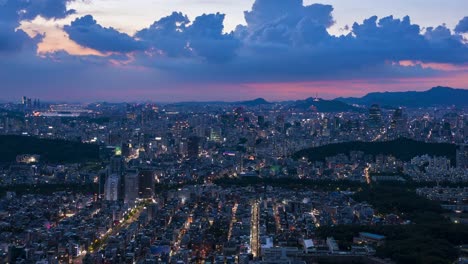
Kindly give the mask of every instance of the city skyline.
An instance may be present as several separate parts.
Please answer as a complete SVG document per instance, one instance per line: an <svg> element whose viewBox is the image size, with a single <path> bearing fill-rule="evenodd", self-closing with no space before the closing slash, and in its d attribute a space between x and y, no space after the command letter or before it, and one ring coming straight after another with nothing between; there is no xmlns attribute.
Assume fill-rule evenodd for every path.
<svg viewBox="0 0 468 264"><path fill-rule="evenodd" d="M468 263L468 0L358 0L113 0L0 0L0 263L19 264L300 264L321 263L442 264Z"/></svg>
<svg viewBox="0 0 468 264"><path fill-rule="evenodd" d="M282 1L248 0L236 4L217 1L176 1L171 3L139 1L120 1L109 7L105 1L44 1L40 4L5 0L0 2L0 76L3 93L1 100L16 100L24 95L51 101L150 101L167 102L190 101L239 101L261 97L271 101L302 99L319 95L325 99L353 96L363 96L369 92L427 90L438 85L466 89L468 81L468 19L463 12L468 6L465 1L452 1L443 5L441 1L398 1L391 4L367 2L358 5L329 0L317 4L313 1Z"/></svg>

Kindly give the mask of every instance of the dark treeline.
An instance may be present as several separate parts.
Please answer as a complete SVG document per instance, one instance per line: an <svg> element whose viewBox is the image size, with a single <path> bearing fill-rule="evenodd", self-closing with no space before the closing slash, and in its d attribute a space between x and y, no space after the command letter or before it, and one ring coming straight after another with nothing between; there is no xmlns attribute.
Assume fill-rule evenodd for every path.
<svg viewBox="0 0 468 264"><path fill-rule="evenodd" d="M344 180L332 181L334 180L309 180L289 178L280 178L278 179L270 178L248 177L240 178L226 178L215 179L214 183L221 186L239 186L244 187L248 186L263 185L275 187L281 187L293 189L302 189L304 188L322 190L326 191L347 190L358 190L358 189L366 186L364 183L352 181Z"/></svg>
<svg viewBox="0 0 468 264"><path fill-rule="evenodd" d="M98 192L99 185L91 183L87 184L46 184L28 185L24 184L18 185L4 186L0 187L0 197L2 197L8 192L14 192L18 195L33 194L48 195L52 194L56 192L64 192L62 191L68 192L88 194L93 194Z"/></svg>
<svg viewBox="0 0 468 264"><path fill-rule="evenodd" d="M294 189L301 189L306 188L325 191L344 190L356 191L369 188L369 185L363 182L344 180L314 180L291 178L281 178L277 179L271 178L247 177L241 178L233 178L225 177L214 180L214 183L224 187L231 186L240 186L242 187L260 185L265 185L275 187L280 187ZM417 182L409 180L405 182L391 182L392 186L396 186L399 188L405 188L414 192L417 188L426 187L433 187L437 186L444 187L468 187L468 183L463 182L459 183L447 182Z"/></svg>
<svg viewBox="0 0 468 264"><path fill-rule="evenodd" d="M15 161L17 155L26 154L37 154L41 156L41 161L53 163L78 163L90 161L99 161L99 146L91 144L86 144L79 142L61 140L41 139L34 137L8 135L4 135L0 137L0 162L11 162Z"/></svg>
<svg viewBox="0 0 468 264"><path fill-rule="evenodd" d="M306 149L296 152L293 156L295 159L308 158L309 161L324 161L326 157L330 157L340 154L349 154L350 151L361 151L366 154L377 155L381 154L392 155L403 161L407 161L416 156L427 154L431 156L444 156L452 160L452 164L455 164L456 154L456 145L445 143L427 143L404 138L400 138L392 141L374 142L365 142L359 141L331 144L313 148Z"/></svg>

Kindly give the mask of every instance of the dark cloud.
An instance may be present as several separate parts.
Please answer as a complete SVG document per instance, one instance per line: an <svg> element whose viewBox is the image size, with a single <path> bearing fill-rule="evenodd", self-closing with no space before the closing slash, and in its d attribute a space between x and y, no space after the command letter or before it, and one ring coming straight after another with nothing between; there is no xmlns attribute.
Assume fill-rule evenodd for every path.
<svg viewBox="0 0 468 264"><path fill-rule="evenodd" d="M88 15L83 17L78 18L69 25L64 27L65 32L69 35L70 39L81 45L103 52L120 52L124 53L131 52L138 50L143 50L144 48L143 44L126 34L118 31L111 27L107 28L103 27L97 23L91 15Z"/></svg>
<svg viewBox="0 0 468 264"><path fill-rule="evenodd" d="M173 12L175 13L156 22L148 28L142 30L136 33L136 37L149 45L149 51L156 55L161 54L173 57L193 58L198 57L206 60L210 62L223 62L233 57L239 45L239 41L235 39L233 34L227 34L223 33L224 26L223 24L225 15L220 13L212 14L205 14L196 18L190 26L190 21L185 14Z"/></svg>
<svg viewBox="0 0 468 264"><path fill-rule="evenodd" d="M304 17L308 17L314 20L315 23L328 27L327 28L334 24L331 14L333 7L329 5L315 4L307 6L304 6L302 0L258 0L253 4L252 11L245 11L245 18L249 27L254 30L258 30L271 23L278 20L288 21L293 24L299 21Z"/></svg>
<svg viewBox="0 0 468 264"><path fill-rule="evenodd" d="M210 14L197 17L191 26L187 30L188 46L193 50L195 54L210 61L219 62L227 61L228 60L235 56L235 52L239 45L239 41L235 39L233 34L224 34L223 31L224 27L223 22L226 15L217 13L218 14Z"/></svg>
<svg viewBox="0 0 468 264"><path fill-rule="evenodd" d="M18 28L21 20L31 20L39 16L41 16L47 19L58 18L63 18L70 14L74 13L74 10L67 10L66 4L73 0L5 0L0 2L0 53L11 52L17 52L26 46L34 46L44 37L39 35L32 39L22 30Z"/></svg>
<svg viewBox="0 0 468 264"><path fill-rule="evenodd" d="M47 19L63 18L71 14L75 13L75 10L67 10L67 4L75 0L5 0L0 3L0 18L4 21L13 21L18 22L21 20L31 20L38 16L41 16Z"/></svg>
<svg viewBox="0 0 468 264"><path fill-rule="evenodd" d="M202 62L215 63L217 70L225 68L226 72L237 72L241 76L251 75L251 66L262 68L255 71L255 75L268 80L272 75L287 78L302 76L308 77L326 74L331 71L335 73L358 71L372 66L407 60L463 64L468 61L468 48L460 35L454 34L444 26L426 28L424 34L419 25L412 24L409 15L401 19L390 16L382 18L375 16L366 19L361 23L355 23L349 28L350 34L337 37L329 34L328 28L334 24L333 7L329 5L315 4L304 6L302 0L255 0L251 11L244 12L247 25L237 27L233 33L223 33L225 15L219 13L201 15L191 22L185 14L175 12L157 21L149 27L139 31L132 37L111 28L103 28L90 16L78 19L65 28L71 39L84 46L101 51L115 51L119 52L144 51L137 55L136 63L165 69L175 68L182 63L184 67L192 63L200 70L206 69L206 75L210 77L212 68Z"/></svg>
<svg viewBox="0 0 468 264"><path fill-rule="evenodd" d="M379 20L375 15L363 21L362 24L354 23L352 27L352 31L346 40L340 45L351 48L351 52L355 54L355 59L375 63L386 61L413 60L417 56L414 52L419 53L419 49L423 48L426 43L423 36L420 33L420 29L418 25L412 25L408 16L401 19L395 19L391 16L383 18Z"/></svg>
<svg viewBox="0 0 468 264"><path fill-rule="evenodd" d="M74 1L72 0L31 0L27 1L21 0L15 0L21 2L25 2L24 12L21 16L22 19L33 19L39 15L45 18L49 19L53 19L64 18L67 16L75 13L75 10L67 10L67 3ZM14 0L8 0L11 1L16 1Z"/></svg>
<svg viewBox="0 0 468 264"><path fill-rule="evenodd" d="M203 14L191 22L185 14L174 12L135 34L134 39L125 34L124 38L130 45L137 39L144 44L145 52L136 52L134 64L162 70L175 79L182 75L187 80L241 82L250 81L303 81L321 79L358 78L368 78L396 76L403 77L436 75L436 71L419 67L402 67L397 63L404 60L461 64L468 63L468 47L461 36L453 33L444 26L432 27L422 30L420 26L412 23L408 16L399 19L392 16L381 18L374 16L352 25L347 35L337 36L330 35L328 30L334 23L332 6L319 4L304 6L302 0L256 0L251 11L245 12L246 25L237 27L234 33L223 33L224 14ZM110 31L99 26L93 19L87 19L84 29L97 28L90 33L86 32L87 41L77 41L77 36L70 36L80 44L103 51L116 44L126 42L119 39L115 30L102 34L101 31ZM98 35L106 35L101 40L97 39ZM91 45L99 42L101 46Z"/></svg>
<svg viewBox="0 0 468 264"><path fill-rule="evenodd" d="M335 23L332 16L333 7L329 5L315 4L307 6L303 5L302 0L257 0L254 4L251 11L245 11L245 18L247 22L247 26L241 26L236 29L236 35L248 42L256 42L261 45L270 44L290 45L291 44L313 44L321 40L328 35L326 29Z"/></svg>
<svg viewBox="0 0 468 264"><path fill-rule="evenodd" d="M15 30L14 28L2 25L0 21L0 55L6 53L17 52L21 51L24 47L34 48L37 43L41 41L43 36L39 35L32 39L22 30Z"/></svg>
<svg viewBox="0 0 468 264"><path fill-rule="evenodd" d="M459 22L455 28L455 32L462 33L468 33L468 15L461 20Z"/></svg>
<svg viewBox="0 0 468 264"><path fill-rule="evenodd" d="M187 47L187 40L185 36L185 32L190 21L187 16L179 12L174 12L169 16L162 18L149 27L138 32L137 32L135 36L145 42L151 48L150 51L154 53L159 53L161 52L170 57L181 57L188 56L190 53Z"/></svg>
<svg viewBox="0 0 468 264"><path fill-rule="evenodd" d="M397 76L402 77L435 75L435 71L418 67L399 67L398 61L406 60L462 64L468 63L468 47L459 35L455 35L444 26L429 28L423 34L419 25L412 24L409 17L399 19L392 16L381 18L374 16L352 26L348 35L337 37L329 34L327 28L332 22L331 12L333 8L321 5L314 5L301 9L300 1L291 1L281 2L256 0L252 12L246 12L247 25L236 28L236 37L242 40L243 45L238 57L231 63L226 66L227 70L218 74L224 77L228 72L240 79L246 79L258 81L283 81L350 78L367 78ZM309 8L314 9L314 13L307 13L301 10Z"/></svg>

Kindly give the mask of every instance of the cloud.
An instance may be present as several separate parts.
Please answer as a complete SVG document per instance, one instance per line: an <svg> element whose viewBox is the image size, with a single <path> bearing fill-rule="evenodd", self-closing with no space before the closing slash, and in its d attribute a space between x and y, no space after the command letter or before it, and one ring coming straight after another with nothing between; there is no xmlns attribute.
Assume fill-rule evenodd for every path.
<svg viewBox="0 0 468 264"><path fill-rule="evenodd" d="M239 46L239 41L235 39L233 34L223 34L223 22L226 15L217 13L215 14L205 14L196 18L192 25L187 30L188 46L193 50L195 54L212 62L221 62L226 61L234 57L236 51Z"/></svg>
<svg viewBox="0 0 468 264"><path fill-rule="evenodd" d="M24 11L21 16L22 19L30 20L34 18L39 15L47 19L53 19L64 18L72 14L76 13L76 10L67 10L67 4L74 0L32 0L28 1L20 0L15 0L24 3ZM8 0L11 1L16 1L14 0Z"/></svg>
<svg viewBox="0 0 468 264"><path fill-rule="evenodd" d="M304 5L302 0L255 0L251 11L245 11L246 26L237 26L235 32L223 33L225 16L221 13L200 15L192 23L184 13L176 12L155 22L150 26L137 32L133 38L114 29L101 27L90 15L79 19L64 28L71 38L81 45L101 51L127 52L138 51L136 64L163 69L171 69L177 73L177 67L196 67L197 78L204 73L208 77L213 78L211 63L216 65L216 71L223 75L237 73L239 79L253 75L259 79L278 78L312 78L328 74L355 74L359 71L378 66L382 68L394 62L405 60L427 62L463 64L468 62L468 48L460 35L453 34L446 26L430 27L423 32L420 26L412 23L408 15L401 19L390 16L382 18L375 16L366 19L361 23L354 23L347 35L333 36L328 33L328 28L335 23L332 13L333 6L320 4ZM253 72L248 72L253 67L262 68Z"/></svg>
<svg viewBox="0 0 468 264"><path fill-rule="evenodd" d="M37 43L43 38L39 35L32 39L22 30L15 30L14 28L3 25L0 21L0 55L5 53L18 52L22 50L25 46L29 46L30 48L34 48Z"/></svg>
<svg viewBox="0 0 468 264"><path fill-rule="evenodd" d="M460 37L451 33L445 26L431 27L427 28L426 33L422 34L419 25L411 24L409 16L399 19L390 16L379 19L375 16L365 20L362 24L354 23L351 34L354 36L344 43L342 48L351 47L356 51L364 55L361 59L365 59L366 55L382 61L389 60L395 61L404 60L417 60L427 62L464 63L468 62L468 46L462 42Z"/></svg>
<svg viewBox="0 0 468 264"><path fill-rule="evenodd" d="M462 19L461 19L455 28L455 32L462 33L468 33L468 16L467 16Z"/></svg>
<svg viewBox="0 0 468 264"><path fill-rule="evenodd" d="M131 37L125 33L121 33L113 28L112 27L108 28L103 27L97 23L91 15L87 15L83 17L78 18L69 25L64 26L65 32L69 35L70 39L81 45L103 52L117 52L126 53L144 49L144 45L140 42Z"/></svg>
<svg viewBox="0 0 468 264"><path fill-rule="evenodd" d="M21 20L31 20L38 16L41 16L48 19L63 18L75 12L72 10L67 10L67 4L72 0L36 0L32 1L24 0L5 0L0 2L0 53L13 52L17 52L26 46L33 47L41 40L43 36L39 35L31 39L23 30L18 29Z"/></svg>
<svg viewBox="0 0 468 264"><path fill-rule="evenodd" d="M251 11L245 11L245 18L247 22L247 26L241 26L236 29L236 35L248 42L255 42L260 45L277 44L283 45L298 44L313 44L328 36L326 29L333 25L334 21L332 15L333 7L329 5L315 4L307 6L303 5L302 0L289 0L285 1L271 0L256 0Z"/></svg>
<svg viewBox="0 0 468 264"><path fill-rule="evenodd" d="M40 15L41 16L47 19L53 19L64 18L69 15L75 13L75 10L67 10L67 4L75 0L5 0L0 3L0 16L2 19L2 21L14 21L18 23L21 20L31 20Z"/></svg>
<svg viewBox="0 0 468 264"><path fill-rule="evenodd" d="M184 37L186 28L190 21L187 16L179 12L174 12L169 16L162 18L154 23L150 27L137 32L135 36L145 42L151 48L150 51L155 52L161 52L170 57L175 57L188 56L189 52L187 46L186 38Z"/></svg>
<svg viewBox="0 0 468 264"><path fill-rule="evenodd" d="M136 37L147 44L150 52L154 55L162 54L170 57L183 58L194 58L196 57L204 59L210 62L222 62L228 60L234 56L235 52L239 45L239 41L235 39L233 34L227 34L223 33L224 26L223 24L225 16L219 13L213 14L205 14L196 18L190 26L190 21L187 16L181 13L174 12L169 16L157 21L151 26L136 33Z"/></svg>
<svg viewBox="0 0 468 264"><path fill-rule="evenodd" d="M307 6L304 6L302 0L258 0L253 3L252 11L245 11L245 18L249 28L256 30L260 29L269 24L275 21L281 20L285 22L287 21L289 25L293 25L305 17L308 17L313 19L315 23L319 24L328 28L335 23L334 22L331 13L333 11L333 7L329 5L315 4Z"/></svg>

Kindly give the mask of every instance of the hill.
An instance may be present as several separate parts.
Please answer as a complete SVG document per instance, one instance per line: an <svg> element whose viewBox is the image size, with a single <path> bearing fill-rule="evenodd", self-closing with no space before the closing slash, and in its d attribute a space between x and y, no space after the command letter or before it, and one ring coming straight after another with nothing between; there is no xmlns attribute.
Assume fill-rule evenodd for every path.
<svg viewBox="0 0 468 264"><path fill-rule="evenodd" d="M167 104L166 106L179 107L195 107L211 105L220 106L242 106L253 107L265 105L271 105L272 103L265 100L266 99L260 98L256 98L258 99L243 101L228 102L226 101L210 101L202 102L204 101L180 102Z"/></svg>
<svg viewBox="0 0 468 264"><path fill-rule="evenodd" d="M268 105L273 104L269 102L262 98L258 98L253 100L248 101L244 101L232 103L233 104L237 104L245 106L253 107L257 106Z"/></svg>
<svg viewBox="0 0 468 264"><path fill-rule="evenodd" d="M35 137L31 137L10 135L4 135L0 137L0 162L11 162L15 161L17 155L26 154L37 154L41 156L41 161L55 163L70 163L91 161L95 161L99 160L99 146L90 144L86 144L78 142L74 142L62 140L40 139Z"/></svg>
<svg viewBox="0 0 468 264"><path fill-rule="evenodd" d="M352 104L368 105L377 104L398 107L398 106L409 107L421 107L444 106L452 106L463 107L468 106L468 89L456 89L448 87L442 87L435 87L427 91L419 92L414 91L402 92L396 92L370 93L360 98L338 98L334 100Z"/></svg>
<svg viewBox="0 0 468 264"><path fill-rule="evenodd" d="M444 156L452 160L452 164L455 164L456 154L456 145L444 143L427 143L404 138L382 142L365 142L359 141L331 144L318 147L305 149L297 152L292 156L296 159L299 159L305 157L309 159L309 161L324 161L326 157L334 156L340 154L349 154L350 151L362 151L366 154L376 155L381 154L392 155L401 160L407 161L416 156L427 154L433 156Z"/></svg>

